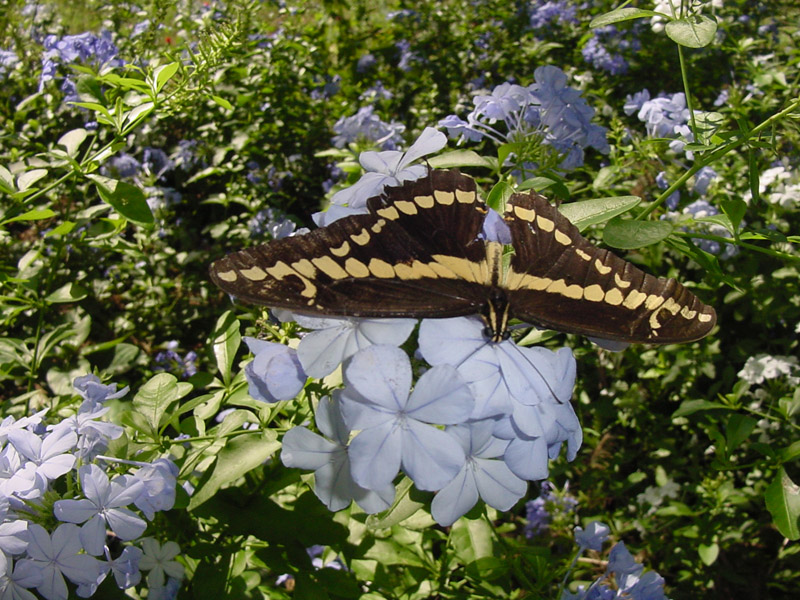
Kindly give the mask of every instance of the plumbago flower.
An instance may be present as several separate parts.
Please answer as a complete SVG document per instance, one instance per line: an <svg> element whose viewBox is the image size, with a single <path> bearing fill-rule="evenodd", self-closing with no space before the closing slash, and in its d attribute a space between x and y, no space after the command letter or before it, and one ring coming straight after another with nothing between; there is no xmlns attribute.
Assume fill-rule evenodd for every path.
<svg viewBox="0 0 800 600"><path fill-rule="evenodd" d="M459 144L465 141L476 142L487 138L498 144L521 143L525 149L517 153L519 162L535 160L547 166L552 162L560 169L571 170L583 164L584 150L590 146L604 154L609 151L605 128L590 123L595 112L581 96L580 91L566 85L567 77L558 67L547 66L537 68L534 73L534 83L526 87L510 83L498 85L489 95L478 95L473 98L475 108L464 120L453 114L440 121L440 126L447 128L450 138L459 138Z"/></svg>
<svg viewBox="0 0 800 600"><path fill-rule="evenodd" d="M141 578L139 561L144 552L136 546L148 523L131 506L138 508L151 521L156 511L169 510L174 505L177 466L165 457L150 463L126 461L99 455L98 451L122 433L121 427L99 420L109 410L103 403L124 396L129 389L117 390L115 385L105 385L94 374L75 378L73 385L82 402L75 415L49 425L44 422L44 412L17 420L7 416L0 425L0 583L0 597L24 599L40 597L50 600L67 600L69 579L76 587L80 597L91 597L110 572L122 590L137 585ZM109 531L121 542L130 542L112 556L105 541ZM112 478L107 470L110 463L119 466L129 464L138 468ZM81 484L68 486L59 480L69 474ZM63 522L49 531L40 524L53 522L53 517ZM53 496L68 488L70 497L59 499ZM51 503L53 508L52 514L37 514ZM36 597L29 589L39 592Z"/></svg>

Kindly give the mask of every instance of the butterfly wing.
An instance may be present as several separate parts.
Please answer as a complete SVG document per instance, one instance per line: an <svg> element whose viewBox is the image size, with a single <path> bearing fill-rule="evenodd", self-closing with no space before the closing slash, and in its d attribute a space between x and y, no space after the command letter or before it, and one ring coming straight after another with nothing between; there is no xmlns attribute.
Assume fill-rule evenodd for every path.
<svg viewBox="0 0 800 600"><path fill-rule="evenodd" d="M477 238L487 211L485 205L478 199L474 180L455 171L434 170L425 178L390 189L382 196L371 198L367 203L369 214L347 217L304 235L286 238L231 254L213 263L210 269L211 279L226 292L249 302L312 314L371 317L445 317L477 313L486 300L485 284L489 277L485 243Z"/></svg>
<svg viewBox="0 0 800 600"><path fill-rule="evenodd" d="M511 313L520 319L560 331L625 342L662 343L685 342L703 338L713 327L717 319L713 308L702 303L695 295L674 279L656 278L610 252L595 246L582 237L575 227L541 196L533 193L511 195L504 217L511 231L514 252L506 278Z"/></svg>

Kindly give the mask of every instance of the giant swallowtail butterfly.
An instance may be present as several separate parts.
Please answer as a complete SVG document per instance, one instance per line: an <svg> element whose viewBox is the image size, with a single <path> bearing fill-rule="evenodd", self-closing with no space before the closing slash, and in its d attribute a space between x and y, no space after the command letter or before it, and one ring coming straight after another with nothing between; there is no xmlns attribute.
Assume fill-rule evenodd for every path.
<svg viewBox="0 0 800 600"><path fill-rule="evenodd" d="M504 262L502 243L486 240L481 233L488 208L478 197L475 180L455 170L432 170L426 177L391 189L367 201L369 213L346 217L309 233L235 252L211 264L210 277L221 289L245 301L307 314L335 316L437 318L481 314L492 342L508 338L508 320L514 318L555 330L624 342L665 343L692 341L706 336L716 323L715 311L674 279L657 278L587 241L546 199L534 193L514 193L508 201L503 219L510 229L513 254Z"/></svg>

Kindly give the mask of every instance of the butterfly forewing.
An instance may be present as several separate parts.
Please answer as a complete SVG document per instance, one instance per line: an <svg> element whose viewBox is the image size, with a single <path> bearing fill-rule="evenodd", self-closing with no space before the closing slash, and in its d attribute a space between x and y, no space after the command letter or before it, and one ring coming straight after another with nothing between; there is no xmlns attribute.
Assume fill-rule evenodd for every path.
<svg viewBox="0 0 800 600"><path fill-rule="evenodd" d="M674 279L663 279L652 276L607 250L598 248L583 238L575 227L542 197L535 194L514 194L509 201L505 217L511 231L514 251L506 278L510 308L513 316L560 331L628 342L667 343L689 341L702 338L713 328L716 318L714 311Z"/></svg>
<svg viewBox="0 0 800 600"><path fill-rule="evenodd" d="M487 298L484 289L488 276L485 243L477 238L486 212L485 206L477 197L474 180L449 171L433 171L429 177L389 190L386 196L372 197L368 202L369 214L347 217L305 235L287 238L232 254L214 263L211 268L211 277L216 284L229 293L250 302L312 314L379 317L442 317L478 313Z"/></svg>

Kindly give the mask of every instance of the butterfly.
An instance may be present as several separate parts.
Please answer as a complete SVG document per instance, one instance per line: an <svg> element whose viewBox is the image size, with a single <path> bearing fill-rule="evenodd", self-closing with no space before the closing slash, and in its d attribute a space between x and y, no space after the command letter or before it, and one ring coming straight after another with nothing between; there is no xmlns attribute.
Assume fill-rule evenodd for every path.
<svg viewBox="0 0 800 600"><path fill-rule="evenodd" d="M514 318L546 328L620 342L667 343L694 341L707 335L716 324L716 312L675 279L657 278L583 238L575 226L541 195L531 192L510 195L503 217L512 242L507 246L482 234L489 209L479 196L475 180L457 170L432 170L423 178L389 189L367 201L368 213L345 217L311 232L235 252L211 264L210 277L223 291L248 302L310 315L383 318L390 317L439 318L479 314L485 322L487 338L496 343L508 338L508 321Z"/></svg>

